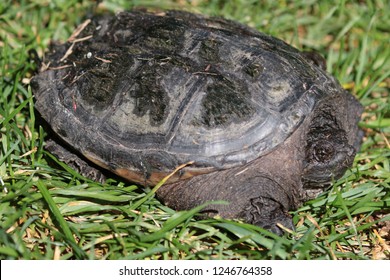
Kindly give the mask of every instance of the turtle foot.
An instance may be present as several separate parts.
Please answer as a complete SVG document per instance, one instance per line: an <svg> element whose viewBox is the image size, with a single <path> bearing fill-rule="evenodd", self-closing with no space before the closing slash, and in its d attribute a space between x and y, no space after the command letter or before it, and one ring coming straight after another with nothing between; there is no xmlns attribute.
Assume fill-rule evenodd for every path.
<svg viewBox="0 0 390 280"><path fill-rule="evenodd" d="M250 200L250 205L244 209L242 213L243 219L247 222L256 225L272 232L280 236L284 234L285 231L281 228L284 227L291 230L295 229L291 217L281 204L270 198L264 197L259 197Z"/></svg>

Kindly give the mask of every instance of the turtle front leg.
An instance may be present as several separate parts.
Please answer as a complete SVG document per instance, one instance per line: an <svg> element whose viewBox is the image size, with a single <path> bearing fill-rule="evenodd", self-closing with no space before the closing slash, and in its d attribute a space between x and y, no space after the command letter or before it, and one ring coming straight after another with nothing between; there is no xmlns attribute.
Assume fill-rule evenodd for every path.
<svg viewBox="0 0 390 280"><path fill-rule="evenodd" d="M284 234L279 224L289 229L294 230L295 228L293 224L292 219L288 211L296 208L299 204L298 198L301 197L297 191L300 188L294 187L293 182L283 181L283 184L278 183L275 179L265 175L260 175L245 179L242 185L245 193L246 193L247 202L244 206L243 210L237 216L247 222L266 229L279 235Z"/></svg>
<svg viewBox="0 0 390 280"><path fill-rule="evenodd" d="M278 202L271 198L261 196L256 198L250 199L250 203L248 205L240 214L243 220L247 222L258 226L268 230L278 235L283 235L283 231L279 225L281 225L286 228L293 230L295 229L292 218L284 207Z"/></svg>
<svg viewBox="0 0 390 280"><path fill-rule="evenodd" d="M97 182L102 183L106 180L106 176L103 173L99 168L94 166L94 164L89 162L78 155L65 146L60 144L56 141L52 139L48 139L46 142L45 148L51 153L55 155L59 160L65 163L85 177Z"/></svg>
<svg viewBox="0 0 390 280"><path fill-rule="evenodd" d="M278 224L280 224L287 228L294 229L291 217L288 213L288 210L295 209L299 204L299 194L293 186L279 184L269 176L259 174L253 175L249 173L236 173L231 170L224 170L191 178L187 180L164 186L157 193L158 197L168 206L178 210L187 210L206 202L220 200L227 201L228 205L212 204L203 209L202 213L210 217L218 215L224 218L233 219L240 219L248 223L254 224L280 235L284 234Z"/></svg>

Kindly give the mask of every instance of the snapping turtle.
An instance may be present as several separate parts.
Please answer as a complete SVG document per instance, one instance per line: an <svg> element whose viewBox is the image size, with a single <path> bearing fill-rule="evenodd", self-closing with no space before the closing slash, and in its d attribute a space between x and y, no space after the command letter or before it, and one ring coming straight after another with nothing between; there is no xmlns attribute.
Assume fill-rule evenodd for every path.
<svg viewBox="0 0 390 280"><path fill-rule="evenodd" d="M324 61L318 54L300 51L282 41L235 22L219 18L211 18L180 11L168 11L163 13L133 12L120 12L114 16L96 16L77 29L66 44L53 46L46 56L44 67L31 83L36 100L35 107L53 130L62 146L50 145L52 149L62 160L77 167L82 173L94 178L101 178L99 169L105 169L138 184L153 186L180 165L189 162L193 162L173 175L157 192L158 198L167 205L176 209L188 209L208 201L223 200L229 204L209 205L202 210L207 215L241 219L281 234L278 223L290 228L294 227L287 211L297 207L304 201L315 196L331 181L338 178L351 166L362 136L357 124L363 108L355 98L344 90L335 79L324 70Z"/></svg>

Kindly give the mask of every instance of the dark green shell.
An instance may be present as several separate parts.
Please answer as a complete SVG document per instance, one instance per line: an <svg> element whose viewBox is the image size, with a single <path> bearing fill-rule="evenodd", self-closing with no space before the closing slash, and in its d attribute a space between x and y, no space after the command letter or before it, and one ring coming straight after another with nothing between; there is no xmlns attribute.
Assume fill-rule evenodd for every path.
<svg viewBox="0 0 390 280"><path fill-rule="evenodd" d="M33 79L32 83L36 101L36 108L57 134L74 149L99 165L135 181L154 183L150 178L157 174L158 178L169 173L178 165L190 161L195 161L188 176L199 173L241 165L261 156L275 148L291 134L311 112L316 102L340 89L338 83L296 49L280 40L234 22L218 18L208 18L184 12L172 11L161 14L138 12L123 12L113 16L94 17L74 41L53 47L45 59L50 66Z"/></svg>

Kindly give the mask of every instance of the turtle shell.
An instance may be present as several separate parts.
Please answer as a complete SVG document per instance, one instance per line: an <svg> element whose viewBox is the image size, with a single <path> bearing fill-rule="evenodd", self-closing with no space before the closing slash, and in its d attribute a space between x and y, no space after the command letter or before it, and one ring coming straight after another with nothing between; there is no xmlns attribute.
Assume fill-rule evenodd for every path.
<svg viewBox="0 0 390 280"><path fill-rule="evenodd" d="M74 150L95 163L132 181L147 185L155 184L179 165L191 161L195 162L171 179L177 180L198 174L245 164L271 151L291 135L310 113L317 102L338 89L338 83L296 49L282 41L235 22L219 18L209 18L185 12L171 11L161 13L133 12L120 12L114 16L99 16L87 21L65 44L53 46L45 59L46 67L31 81L36 100L36 108L56 133Z"/></svg>

